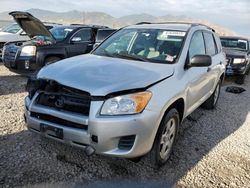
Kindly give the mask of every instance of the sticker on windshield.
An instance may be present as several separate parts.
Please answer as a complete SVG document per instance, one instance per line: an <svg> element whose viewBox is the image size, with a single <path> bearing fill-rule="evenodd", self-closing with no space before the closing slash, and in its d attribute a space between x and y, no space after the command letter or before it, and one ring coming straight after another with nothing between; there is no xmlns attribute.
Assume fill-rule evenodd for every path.
<svg viewBox="0 0 250 188"><path fill-rule="evenodd" d="M173 62L174 61L174 57L170 55L166 55L166 61Z"/></svg>
<svg viewBox="0 0 250 188"><path fill-rule="evenodd" d="M181 40L179 39L183 40L181 39L185 36L186 32L176 31L162 31L161 33L160 31L157 37L158 40L166 40L164 41L169 40Z"/></svg>
<svg viewBox="0 0 250 188"><path fill-rule="evenodd" d="M163 33L164 35L173 36L185 36L186 32L174 31L164 31Z"/></svg>
<svg viewBox="0 0 250 188"><path fill-rule="evenodd" d="M238 40L239 43L248 43L244 40Z"/></svg>

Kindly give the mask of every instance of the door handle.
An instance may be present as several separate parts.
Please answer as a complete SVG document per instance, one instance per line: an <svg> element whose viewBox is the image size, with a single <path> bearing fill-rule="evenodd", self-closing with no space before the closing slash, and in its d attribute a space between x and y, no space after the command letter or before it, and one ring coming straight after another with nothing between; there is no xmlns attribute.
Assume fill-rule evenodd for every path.
<svg viewBox="0 0 250 188"><path fill-rule="evenodd" d="M211 71L211 67L208 67L207 70L207 72L210 72Z"/></svg>

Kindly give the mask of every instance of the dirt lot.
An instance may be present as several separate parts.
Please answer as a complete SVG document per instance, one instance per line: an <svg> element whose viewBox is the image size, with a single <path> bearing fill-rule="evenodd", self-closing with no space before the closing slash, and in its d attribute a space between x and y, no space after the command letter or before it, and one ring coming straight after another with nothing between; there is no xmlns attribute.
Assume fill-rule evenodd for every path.
<svg viewBox="0 0 250 188"><path fill-rule="evenodd" d="M27 131L23 118L23 99L26 94L24 88L26 82L26 78L11 73L0 64L0 174L0 187L50 185L56 186L85 185L91 186L102 185L110 185L110 182L115 183L124 182L130 185L139 184L143 187L144 185L151 186L155 185L165 187L169 185L174 185L181 187L250 187L250 77L248 77L245 85L242 86L248 91L238 95L225 92L225 85L222 89L219 104L216 110L210 111L199 109L194 112L191 117L184 121L174 152L169 162L163 167L159 171L155 171L147 165L146 159L141 160L138 164L127 160L98 156L88 157L80 150L63 145L40 137ZM228 81L226 85L232 85Z"/></svg>

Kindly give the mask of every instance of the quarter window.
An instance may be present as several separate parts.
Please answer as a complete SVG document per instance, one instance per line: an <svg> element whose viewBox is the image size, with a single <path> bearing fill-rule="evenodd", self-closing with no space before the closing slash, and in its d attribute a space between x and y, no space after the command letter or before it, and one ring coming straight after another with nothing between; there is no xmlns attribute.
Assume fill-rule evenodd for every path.
<svg viewBox="0 0 250 188"><path fill-rule="evenodd" d="M203 37L202 32L198 31L196 31L191 40L190 46L189 49L189 56L190 60L191 60L193 56L198 55L205 55L205 46Z"/></svg>
<svg viewBox="0 0 250 188"><path fill-rule="evenodd" d="M206 54L212 56L216 54L216 49L214 41L214 38L212 34L210 33L204 32L204 36L206 47Z"/></svg>

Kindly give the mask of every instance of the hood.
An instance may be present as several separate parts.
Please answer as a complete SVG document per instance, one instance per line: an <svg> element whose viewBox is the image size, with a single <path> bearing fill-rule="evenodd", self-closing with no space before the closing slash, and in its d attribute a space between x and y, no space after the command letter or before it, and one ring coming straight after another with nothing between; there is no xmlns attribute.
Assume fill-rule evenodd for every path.
<svg viewBox="0 0 250 188"><path fill-rule="evenodd" d="M22 12L17 11L9 13L9 15L13 16L14 19L18 24L26 33L30 38L33 38L35 36L44 36L52 39L55 40L53 36L48 30L42 22L38 19L34 17L30 14L26 12Z"/></svg>
<svg viewBox="0 0 250 188"><path fill-rule="evenodd" d="M63 85L67 86L84 91L89 92L93 96L105 96L111 93L116 92L133 89L141 89L151 85L156 82L171 76L174 72L174 65L162 64L145 62L135 61L117 58L98 56L90 54L86 55L83 55L63 60L45 67L37 74L38 79L42 79L53 80Z"/></svg>
<svg viewBox="0 0 250 188"><path fill-rule="evenodd" d="M13 35L15 34L11 33L0 31L0 37L9 36L9 35Z"/></svg>
<svg viewBox="0 0 250 188"><path fill-rule="evenodd" d="M226 56L231 57L245 57L247 54L247 52L242 51L233 49L225 48L223 48L223 50L226 54Z"/></svg>

